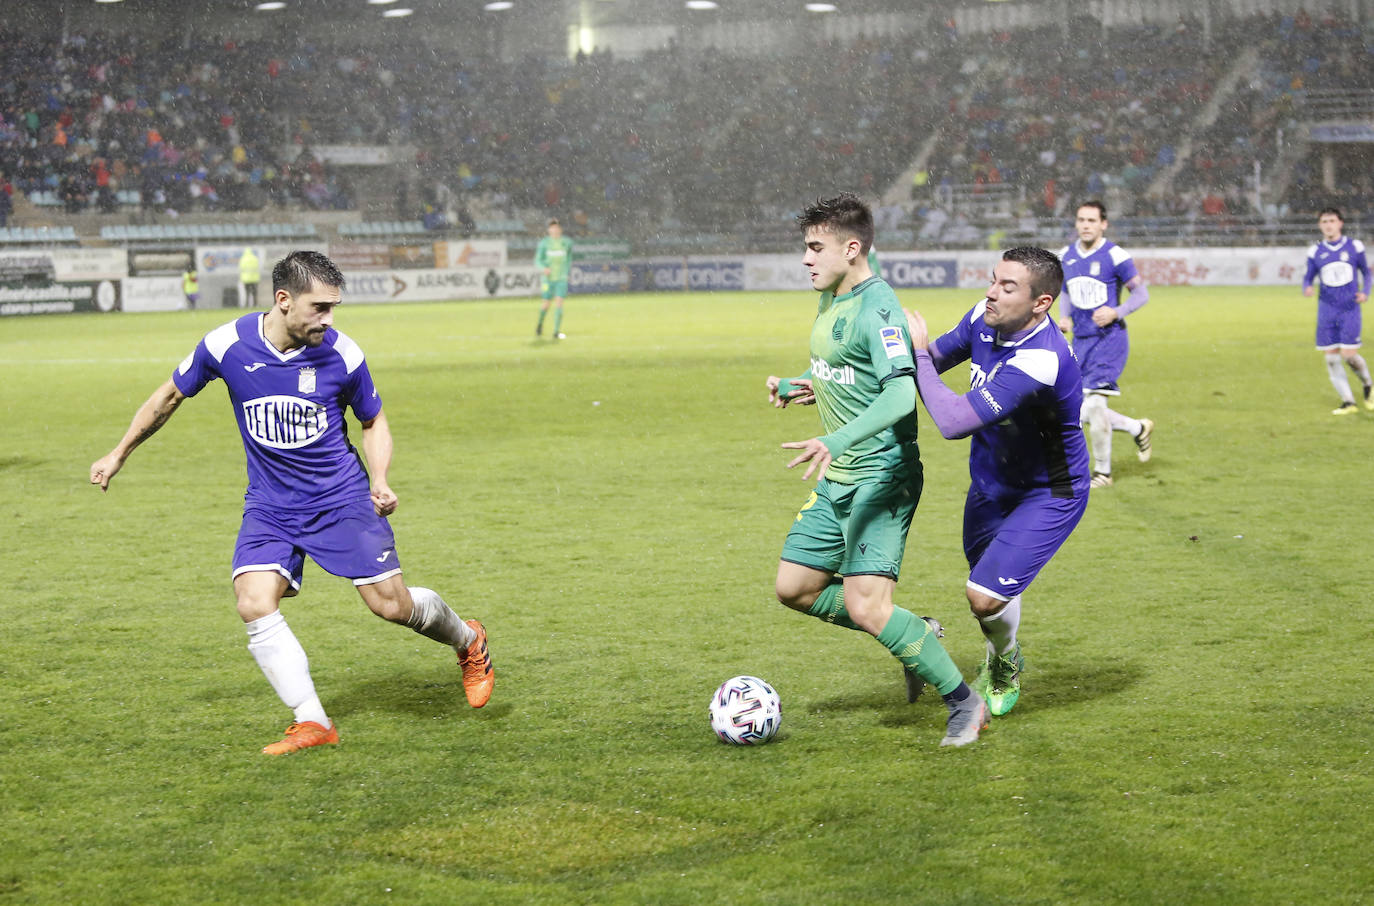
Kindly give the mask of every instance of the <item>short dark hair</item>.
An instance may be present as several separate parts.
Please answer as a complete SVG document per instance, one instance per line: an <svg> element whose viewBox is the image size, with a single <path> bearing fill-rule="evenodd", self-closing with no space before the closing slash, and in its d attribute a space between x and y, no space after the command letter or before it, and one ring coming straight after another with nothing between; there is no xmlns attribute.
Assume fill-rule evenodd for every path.
<svg viewBox="0 0 1374 906"><path fill-rule="evenodd" d="M1100 219L1105 222L1108 221L1107 209L1102 201L1096 199L1092 199L1079 204L1075 211L1085 207L1095 207L1099 212Z"/></svg>
<svg viewBox="0 0 1374 906"><path fill-rule="evenodd" d="M293 251L276 263L272 270L273 292L284 289L293 296L307 292L314 283L343 290L345 283L345 278L334 263L324 254L313 251Z"/></svg>
<svg viewBox="0 0 1374 906"><path fill-rule="evenodd" d="M1030 273L1030 287L1032 299L1047 294L1056 299L1061 291L1063 280L1063 271L1060 259L1053 253L1040 247L1017 247L1005 251L1001 260L1016 262L1025 266Z"/></svg>
<svg viewBox="0 0 1374 906"><path fill-rule="evenodd" d="M1339 209L1332 207L1326 207L1321 210L1318 215L1319 219L1322 216L1329 214L1334 215L1339 220L1343 221L1343 217Z"/></svg>
<svg viewBox="0 0 1374 906"><path fill-rule="evenodd" d="M550 218L547 223L547 226L559 225L561 226L559 219L555 217L556 218Z"/></svg>
<svg viewBox="0 0 1374 906"><path fill-rule="evenodd" d="M861 245L860 253L866 255L872 246L874 235L874 224L871 210L856 194L845 192L828 199L819 199L797 216L796 221L803 233L810 228L818 228L833 232L839 236L858 239Z"/></svg>

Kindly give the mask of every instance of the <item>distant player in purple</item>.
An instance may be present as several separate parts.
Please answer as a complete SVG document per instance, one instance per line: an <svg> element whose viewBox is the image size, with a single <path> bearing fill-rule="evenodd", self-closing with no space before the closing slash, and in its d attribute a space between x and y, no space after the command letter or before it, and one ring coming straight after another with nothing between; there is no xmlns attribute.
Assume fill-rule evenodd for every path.
<svg viewBox="0 0 1374 906"><path fill-rule="evenodd" d="M1092 488L1110 487L1113 483L1111 462L1112 430L1126 431L1134 438L1140 462L1149 461L1154 421L1144 418L1136 419L1114 411L1107 407L1107 397L1120 395L1118 384L1130 350L1124 317L1144 306L1150 296L1129 252L1106 239L1107 213L1102 202L1093 200L1083 203L1076 211L1078 242L1060 251L1065 280L1066 315L1059 319L1060 330L1073 336L1074 351L1082 369L1084 400L1080 423L1088 428L1093 458ZM1123 288L1130 296L1121 298Z"/></svg>
<svg viewBox="0 0 1374 906"><path fill-rule="evenodd" d="M926 323L917 312L907 311L920 395L935 424L947 439L970 436L970 484L964 514L963 543L970 570L965 593L987 642L987 654L974 684L995 715L1006 715L1018 700L1023 659L1017 637L1023 592L1069 536L1085 512L1089 491L1088 454L1079 421L1083 395L1079 364L1048 313L1063 281L1059 259L1042 248L1009 249L995 268L987 295L951 330L929 343ZM965 360L971 363L971 390L961 395L945 386L938 374Z"/></svg>
<svg viewBox="0 0 1374 906"><path fill-rule="evenodd" d="M388 517L397 508L397 497L386 482L393 444L382 404L358 344L331 327L345 279L328 257L315 252L292 252L273 268L273 304L269 312L248 314L211 331L140 408L118 446L90 467L90 480L104 491L137 446L161 428L186 398L195 395L212 380L223 380L242 436L249 482L231 571L238 610L247 627L250 652L295 719L283 739L262 749L273 756L338 741L338 733L316 694L305 652L279 611L280 600L299 592L305 555L330 573L351 579L372 612L455 649L462 670L465 693L473 708L487 703L494 681L484 628L477 620L462 621L434 590L405 585ZM344 409L351 409L361 425L361 444L372 478L348 438Z"/></svg>
<svg viewBox="0 0 1374 906"><path fill-rule="evenodd" d="M1368 299L1371 283L1371 273L1363 243L1343 236L1343 220L1338 208L1326 208L1320 212L1318 223L1323 239L1308 250L1306 272L1302 283L1304 296L1312 295L1314 279L1320 281L1315 347L1324 354L1330 380L1342 400L1332 414L1345 415L1358 411L1355 400L1342 365L1342 361L1361 379L1366 409L1374 409L1374 385L1368 365L1360 354L1362 323L1362 304Z"/></svg>

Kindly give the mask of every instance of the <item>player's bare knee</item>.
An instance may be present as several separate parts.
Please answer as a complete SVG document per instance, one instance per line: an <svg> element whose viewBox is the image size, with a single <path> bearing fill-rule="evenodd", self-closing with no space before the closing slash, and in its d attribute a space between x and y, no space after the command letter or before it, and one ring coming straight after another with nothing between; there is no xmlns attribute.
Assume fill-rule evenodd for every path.
<svg viewBox="0 0 1374 906"><path fill-rule="evenodd" d="M411 608L407 602L403 602L397 597L388 596L365 599L372 612L383 619L396 623L404 623L410 618Z"/></svg>
<svg viewBox="0 0 1374 906"><path fill-rule="evenodd" d="M970 588L966 588L966 594L972 614L977 618L982 619L996 614L1007 605L1007 601L996 598Z"/></svg>
<svg viewBox="0 0 1374 906"><path fill-rule="evenodd" d="M793 587L777 584L775 588L775 594L779 603L793 610L807 611L815 601L816 594Z"/></svg>
<svg viewBox="0 0 1374 906"><path fill-rule="evenodd" d="M249 623L270 615L279 609L279 600L273 597L251 594L239 594L236 601L236 609L243 622Z"/></svg>

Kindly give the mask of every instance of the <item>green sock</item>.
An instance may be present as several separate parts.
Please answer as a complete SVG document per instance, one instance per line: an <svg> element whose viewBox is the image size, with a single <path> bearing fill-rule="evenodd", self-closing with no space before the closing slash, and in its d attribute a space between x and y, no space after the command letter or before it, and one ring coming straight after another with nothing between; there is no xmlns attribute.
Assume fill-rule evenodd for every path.
<svg viewBox="0 0 1374 906"><path fill-rule="evenodd" d="M854 630L860 630L859 626L852 622L843 604L843 583L837 580L824 589L807 612L823 621Z"/></svg>
<svg viewBox="0 0 1374 906"><path fill-rule="evenodd" d="M903 608L895 606L891 617L876 639L890 650L909 670L914 670L943 696L956 689L963 681L962 676L926 622Z"/></svg>
<svg viewBox="0 0 1374 906"><path fill-rule="evenodd" d="M561 324L563 316L563 309L560 305L555 312L554 333L556 334L561 332Z"/></svg>
<svg viewBox="0 0 1374 906"><path fill-rule="evenodd" d="M540 310L537 325L537 331L541 330L544 323L545 317L547 313L547 308L545 308Z"/></svg>

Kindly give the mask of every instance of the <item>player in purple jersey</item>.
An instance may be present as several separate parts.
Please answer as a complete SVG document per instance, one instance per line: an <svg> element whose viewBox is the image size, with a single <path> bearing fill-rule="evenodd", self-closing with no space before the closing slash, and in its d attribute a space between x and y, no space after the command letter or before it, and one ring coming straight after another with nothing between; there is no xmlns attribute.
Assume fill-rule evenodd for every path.
<svg viewBox="0 0 1374 906"><path fill-rule="evenodd" d="M238 612L247 626L249 650L294 718L283 739L262 749L273 756L338 741L338 730L326 714L311 680L306 654L279 611L280 600L299 592L305 555L330 573L352 579L367 606L377 615L454 648L462 670L465 693L472 707L484 706L495 682L481 622L461 620L434 590L404 584L388 516L398 505L387 479L393 444L383 407L358 344L331 327L345 279L328 257L315 252L292 252L273 268L273 306L265 313L252 313L211 331L141 407L117 447L90 467L90 480L104 491L137 446L160 429L186 398L195 395L212 380L223 379L243 439L249 483L231 570ZM373 475L368 474L347 435L344 408L350 408L361 424L361 446Z"/></svg>
<svg viewBox="0 0 1374 906"><path fill-rule="evenodd" d="M1149 298L1143 277L1139 274L1129 253L1105 238L1108 221L1104 203L1094 200L1080 205L1075 216L1079 242L1060 251L1065 281L1068 314L1059 319L1060 330L1073 336L1074 349L1083 374L1084 404L1080 422L1089 429L1093 459L1092 488L1112 486L1111 439L1113 430L1129 432L1135 442L1140 462L1150 460L1154 422L1146 418L1136 419L1107 408L1107 397L1121 394L1117 383L1128 359L1129 343L1124 317L1144 306ZM1123 287L1129 294L1127 299L1120 298Z"/></svg>
<svg viewBox="0 0 1374 906"><path fill-rule="evenodd" d="M1361 379L1365 408L1374 409L1374 386L1368 365L1360 354L1362 322L1362 304L1368 299L1371 283L1371 272L1363 243L1343 236L1343 219L1338 208L1327 208L1320 211L1318 223L1323 239L1309 248L1302 286L1305 297L1312 294L1314 280L1320 280L1316 334L1316 348L1324 354L1330 380L1342 400L1332 414L1344 415L1356 412L1357 408L1342 362Z"/></svg>
<svg viewBox="0 0 1374 906"><path fill-rule="evenodd" d="M1047 314L1063 283L1060 262L1051 252L1037 248L1015 248L1003 253L986 296L951 330L929 343L927 324L917 312L906 312L915 354L918 389L929 414L945 438L970 437L970 484L964 513L963 544L970 571L965 590L972 611L987 641L987 653L974 686L987 700L993 715L1006 715L1018 701L1023 660L1017 636L1022 594L1067 538L1084 514L1089 492L1088 454L1079 421L1083 395L1079 363ZM946 387L938 375L964 360L971 363L971 389L962 395Z"/></svg>

